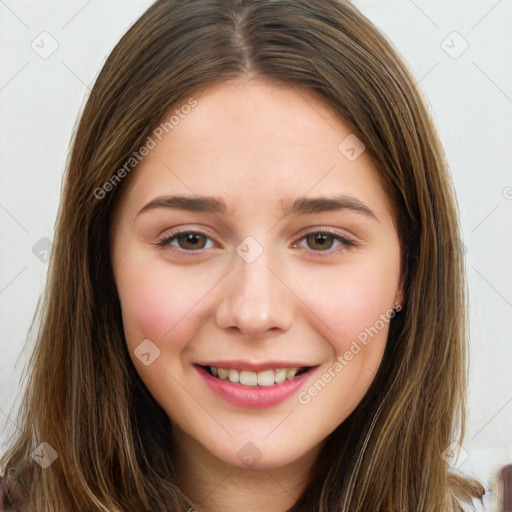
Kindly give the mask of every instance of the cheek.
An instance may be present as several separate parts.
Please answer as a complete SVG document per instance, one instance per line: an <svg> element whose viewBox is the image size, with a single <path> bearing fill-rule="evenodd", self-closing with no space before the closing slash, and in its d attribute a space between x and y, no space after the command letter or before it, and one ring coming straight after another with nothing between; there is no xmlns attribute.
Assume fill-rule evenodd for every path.
<svg viewBox="0 0 512 512"><path fill-rule="evenodd" d="M396 293L398 274L389 269L383 272L379 265L375 263L367 265L356 265L339 269L335 272L330 271L323 276L317 275L304 283L304 292L309 299L308 304L321 321L316 323L318 329L330 343L338 354L349 349L353 340L359 336L364 337L364 333L378 322L379 331L384 331L378 339L386 338L387 328L381 325L381 315L389 314Z"/></svg>
<svg viewBox="0 0 512 512"><path fill-rule="evenodd" d="M389 327L389 323L394 314L391 308L395 297L399 269L393 267L393 262L389 265L359 261L357 265L339 269L324 276L329 278L322 281L329 283L328 288L319 286L319 279L311 279L308 284L314 311L321 321L315 321L315 327L325 337L332 349L332 358L323 368L316 381L312 381L309 387L301 391L298 396L298 402L308 407L309 412L322 418L322 425L318 425L322 435L326 435L343 422L356 407L368 390L379 368L385 348Z"/></svg>
<svg viewBox="0 0 512 512"><path fill-rule="evenodd" d="M212 285L204 279L189 280L183 268L171 269L157 261L143 263L135 258L125 264L122 276L117 281L118 292L120 297L126 341L130 356L137 372L156 401L170 414L173 409L169 404L187 402L179 383L183 378L185 366L182 357L186 352L187 345L196 335L197 331L206 320L201 299ZM136 355L143 352L138 348L148 338L159 350L158 355L147 365ZM151 359L155 353L155 349L150 346Z"/></svg>
<svg viewBox="0 0 512 512"><path fill-rule="evenodd" d="M144 339L148 338L155 342L161 350L172 350L181 348L179 340L189 338L200 323L198 318L200 314L200 298L205 294L207 283L203 282L189 282L184 278L185 272L181 269L174 269L164 268L157 262L150 265L146 264L126 266L124 278L118 283L118 289L121 302L123 321L128 345L133 348Z"/></svg>

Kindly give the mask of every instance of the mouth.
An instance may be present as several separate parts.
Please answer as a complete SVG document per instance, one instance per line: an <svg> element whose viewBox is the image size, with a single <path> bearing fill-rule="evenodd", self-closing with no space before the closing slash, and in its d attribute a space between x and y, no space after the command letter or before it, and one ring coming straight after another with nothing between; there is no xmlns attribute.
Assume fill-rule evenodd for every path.
<svg viewBox="0 0 512 512"><path fill-rule="evenodd" d="M296 362L285 362L261 364L254 364L237 361L224 361L205 364L194 364L199 376L210 391L222 399L237 407L244 408L253 408L260 409L275 406L297 394L300 388L306 385L308 381L314 378L315 371L320 366L303 366Z"/></svg>
<svg viewBox="0 0 512 512"><path fill-rule="evenodd" d="M313 369L313 366L303 367L294 367L270 368L259 371L255 371L247 369L233 368L226 368L215 366L208 366L198 365L210 375L218 380L225 381L245 387L272 387L283 383L287 381L291 381Z"/></svg>

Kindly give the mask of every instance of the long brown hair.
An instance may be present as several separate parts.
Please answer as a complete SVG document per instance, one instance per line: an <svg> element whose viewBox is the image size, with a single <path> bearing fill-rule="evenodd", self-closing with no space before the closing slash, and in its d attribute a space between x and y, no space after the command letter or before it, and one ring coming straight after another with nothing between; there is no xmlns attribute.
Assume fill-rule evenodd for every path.
<svg viewBox="0 0 512 512"><path fill-rule="evenodd" d="M117 44L100 72L78 124L66 172L45 293L39 311L35 348L31 359L24 397L17 424L22 430L1 460L0 466L20 509L39 511L180 511L192 506L175 483L171 458L172 426L169 419L143 385L127 353L119 301L113 279L109 250L110 216L128 180L108 181L146 141L165 113L211 85L246 76L280 85L312 90L348 123L366 146L392 204L402 250L405 301L401 313L392 319L383 361L367 394L352 414L330 436L317 461L315 476L299 501L308 512L460 511L457 499L483 495L482 485L459 474L452 474L442 455L450 443L463 440L467 376L466 313L463 257L455 198L442 149L428 112L409 72L385 36L350 3L336 0L160 0L154 3ZM43 469L31 455L41 443L48 443L58 456L50 466Z"/></svg>

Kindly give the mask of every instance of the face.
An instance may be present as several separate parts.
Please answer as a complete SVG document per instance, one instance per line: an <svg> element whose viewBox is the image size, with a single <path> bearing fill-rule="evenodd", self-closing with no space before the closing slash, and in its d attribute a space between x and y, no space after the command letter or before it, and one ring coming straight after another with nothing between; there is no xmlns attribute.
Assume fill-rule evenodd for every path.
<svg viewBox="0 0 512 512"><path fill-rule="evenodd" d="M400 281L400 246L388 200L371 161L349 129L319 98L305 90L282 88L259 81L235 82L219 84L194 97L198 104L172 128L155 140L156 145L135 169L112 220L111 254L128 348L138 374L182 436L218 460L240 468L276 468L293 463L317 451L326 437L350 415L367 391L382 360L393 305L402 300Z"/></svg>

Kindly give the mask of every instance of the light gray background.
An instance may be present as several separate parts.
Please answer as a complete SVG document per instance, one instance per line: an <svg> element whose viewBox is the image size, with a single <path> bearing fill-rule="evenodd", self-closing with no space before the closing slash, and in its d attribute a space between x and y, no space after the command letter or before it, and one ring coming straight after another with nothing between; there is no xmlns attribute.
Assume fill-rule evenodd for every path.
<svg viewBox="0 0 512 512"><path fill-rule="evenodd" d="M451 464L482 479L489 490L489 510L498 510L496 473L503 464L512 463L512 350L511 346L512 280L512 176L510 163L512 103L512 0L451 1L413 0L374 1L358 0L354 3L389 36L408 61L431 106L449 160L458 197L465 241L471 312L471 377L468 431L459 460ZM111 48L152 2L148 0L54 0L50 1L0 0L0 135L0 228L2 244L0 278L0 422L15 430L13 409L21 372L31 350L22 350L37 302L42 292L47 268L45 256L51 240L61 189L61 180L72 130L93 82ZM5 444L8 430L3 430L0 439Z"/></svg>

